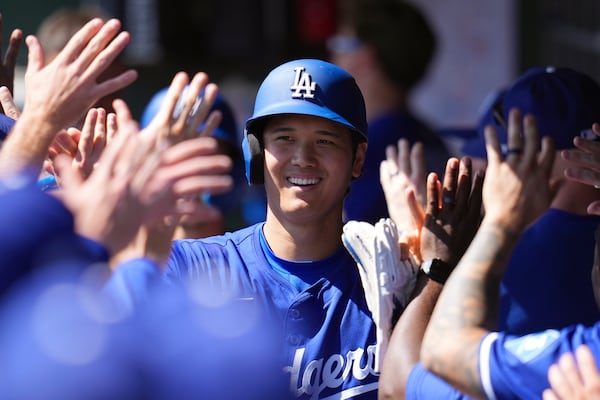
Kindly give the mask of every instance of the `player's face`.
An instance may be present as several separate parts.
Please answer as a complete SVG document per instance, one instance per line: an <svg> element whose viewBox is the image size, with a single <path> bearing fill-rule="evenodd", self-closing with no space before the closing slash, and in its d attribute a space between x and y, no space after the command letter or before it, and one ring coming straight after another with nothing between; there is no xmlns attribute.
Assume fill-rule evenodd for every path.
<svg viewBox="0 0 600 400"><path fill-rule="evenodd" d="M360 145L354 158L351 133L348 128L340 124L318 117L299 115L284 115L271 118L267 123L263 133L265 156L265 184L270 212L280 216L298 216L303 222L310 222L310 217L327 218L327 213L331 213L332 218L340 218L344 198L352 178L360 175L367 144Z"/></svg>

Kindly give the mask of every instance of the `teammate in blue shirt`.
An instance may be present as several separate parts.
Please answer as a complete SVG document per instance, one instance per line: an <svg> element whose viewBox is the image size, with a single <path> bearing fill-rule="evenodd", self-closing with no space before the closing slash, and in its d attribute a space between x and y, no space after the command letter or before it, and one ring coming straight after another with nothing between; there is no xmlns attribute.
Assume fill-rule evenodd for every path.
<svg viewBox="0 0 600 400"><path fill-rule="evenodd" d="M593 261L594 235L599 220L597 215L589 215L586 209L589 203L599 199L599 192L589 186L565 178L563 171L576 165L572 161L555 158L551 181L560 183L550 206L539 218L525 229L513 251L501 284L499 310L495 329L518 336L551 328L559 329L578 323L590 326L600 319L589 277ZM507 155L507 142L506 123L509 109L515 107L535 115L540 132L551 137L557 149L573 148L573 137L591 133L592 123L600 118L600 89L596 83L585 75L567 68L532 68L515 81L511 87L495 100L480 129L481 138L474 156L485 157L484 125L492 124L496 130L503 155ZM380 386L391 398L393 392L406 390L406 395L433 398L447 397L454 389L435 377L428 377L428 372L419 364L411 371L413 364L407 366L399 355L416 347L402 342L404 338L400 333L392 336L392 350L398 356L388 357L389 365L383 369ZM409 326L414 332L416 323L426 323L436 300L418 295L410 310L422 307L415 318L412 313L404 313L398 326ZM409 369L400 380L394 370Z"/></svg>
<svg viewBox="0 0 600 400"><path fill-rule="evenodd" d="M375 371L375 330L355 263L341 242L343 201L352 180L360 175L367 146L367 127L363 97L352 76L337 66L320 60L302 59L281 64L265 78L258 91L253 114L246 122L243 145L247 177L251 184L264 184L268 203L266 221L232 233L204 239L175 241L170 249L143 243L147 247L135 250L139 256L152 256L160 264L164 258L163 273L154 265L141 259L122 265L113 276L109 289L118 290L117 295L133 304L151 294L153 285L161 280L199 288L205 302L214 296L258 304L278 328L281 339L282 370L286 375L292 396L300 399L341 398L373 399L377 397L378 375Z"/></svg>
<svg viewBox="0 0 600 400"><path fill-rule="evenodd" d="M441 294L424 336L421 356L424 366L467 394L479 398L518 399L540 398L549 385L547 374L549 367L560 359L562 354L574 351L582 344L587 344L596 358L600 357L598 322L593 326L576 325L558 330L552 329L523 336L492 332L488 329L496 318L499 287L509 256L525 227L546 209L554 196L549 178L554 155L554 146L546 137L542 142L541 152L538 154L538 133L532 117L525 117L523 138L521 134L519 113L511 111L508 132L508 155L503 162L499 144L492 130L486 132L489 165L487 170L483 193L486 215L473 242L451 276ZM566 176L576 181L592 185L600 183L597 177L599 166L590 155L600 153L600 145L593 140L576 138L574 142L578 149L563 150L562 157L580 164L582 168L570 168L565 171ZM599 289L596 279L600 262L595 258L592 274L595 291ZM598 214L600 202L594 201L588 207L588 213ZM600 134L600 126L594 126L595 135Z"/></svg>
<svg viewBox="0 0 600 400"><path fill-rule="evenodd" d="M450 153L443 139L415 110L412 97L415 87L425 78L437 50L438 40L432 25L427 16L415 2L388 0L348 0L340 3L340 14L338 30L327 42L331 62L348 71L356 80L365 98L369 128L369 145L362 175L353 184L352 189L345 200L344 210L346 220L358 220L376 224L378 220L389 216L385 196L380 184L380 164L386 157L386 147L397 143L399 139L406 139L412 144L420 142L425 149L427 169L442 175Z"/></svg>

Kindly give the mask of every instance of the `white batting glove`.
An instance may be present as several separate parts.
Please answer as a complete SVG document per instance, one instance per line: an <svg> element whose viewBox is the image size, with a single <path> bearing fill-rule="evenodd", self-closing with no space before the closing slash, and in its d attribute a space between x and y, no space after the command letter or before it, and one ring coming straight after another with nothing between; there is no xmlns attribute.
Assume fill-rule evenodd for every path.
<svg viewBox="0 0 600 400"><path fill-rule="evenodd" d="M350 221L344 225L342 237L345 246L356 262L365 292L367 304L377 329L376 367L379 372L387 347L392 328L392 320L395 309L405 309L415 285L418 269L418 264L410 254L402 255L399 240L399 235L395 224L390 218L379 220L374 226L366 222Z"/></svg>

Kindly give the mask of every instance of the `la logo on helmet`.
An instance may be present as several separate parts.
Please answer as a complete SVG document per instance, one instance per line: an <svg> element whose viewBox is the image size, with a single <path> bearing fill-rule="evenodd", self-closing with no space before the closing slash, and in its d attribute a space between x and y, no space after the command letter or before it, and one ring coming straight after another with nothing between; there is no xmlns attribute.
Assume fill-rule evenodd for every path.
<svg viewBox="0 0 600 400"><path fill-rule="evenodd" d="M292 94L292 98L314 98L314 93L316 89L316 83L312 81L311 75L305 72L305 67L294 67L295 74L294 83L290 88L293 92Z"/></svg>

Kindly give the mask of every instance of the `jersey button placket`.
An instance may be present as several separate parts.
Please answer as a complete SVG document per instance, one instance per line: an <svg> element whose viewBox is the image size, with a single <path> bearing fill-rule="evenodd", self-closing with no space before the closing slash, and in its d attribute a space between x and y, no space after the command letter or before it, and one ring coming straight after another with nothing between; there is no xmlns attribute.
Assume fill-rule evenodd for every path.
<svg viewBox="0 0 600 400"><path fill-rule="evenodd" d="M300 333L297 332L298 326L294 326L297 324L292 324L293 327L287 337L288 343L293 346L297 346L302 343L303 337ZM288 311L288 317L290 321L298 321L301 316L301 311L297 308L290 308Z"/></svg>
<svg viewBox="0 0 600 400"><path fill-rule="evenodd" d="M288 335L288 341L291 345L296 346L300 344L301 343L301 339L300 335L296 334L292 334Z"/></svg>

